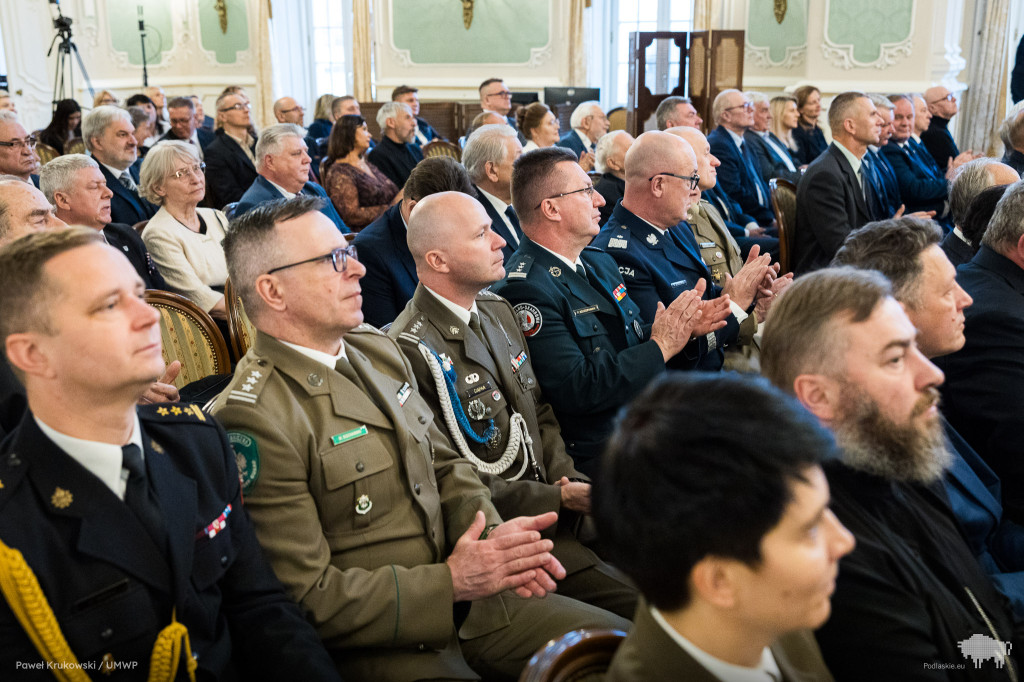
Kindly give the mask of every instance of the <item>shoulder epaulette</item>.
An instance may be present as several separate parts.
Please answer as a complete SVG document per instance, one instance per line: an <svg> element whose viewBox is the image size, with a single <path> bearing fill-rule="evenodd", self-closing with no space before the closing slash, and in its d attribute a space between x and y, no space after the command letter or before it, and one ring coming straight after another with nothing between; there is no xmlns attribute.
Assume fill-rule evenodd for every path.
<svg viewBox="0 0 1024 682"><path fill-rule="evenodd" d="M255 404L272 370L272 365L266 360L263 365L251 364L247 374L242 369L236 370L236 375L230 386L226 398L227 403L238 403ZM239 383L240 378L244 380Z"/></svg>
<svg viewBox="0 0 1024 682"><path fill-rule="evenodd" d="M484 289L477 293L477 300L492 300L498 299L502 298L488 289Z"/></svg>
<svg viewBox="0 0 1024 682"><path fill-rule="evenodd" d="M607 244L607 249L626 249L629 243L628 238L630 234L629 230L623 225L620 230L615 230L609 237Z"/></svg>
<svg viewBox="0 0 1024 682"><path fill-rule="evenodd" d="M423 329L426 319L426 313L421 313L410 319L409 323L398 335L396 340L400 342L408 342L414 345L420 342L419 332Z"/></svg>
<svg viewBox="0 0 1024 682"><path fill-rule="evenodd" d="M139 406L138 413L141 420L154 422L175 423L189 422L187 423L208 422L209 418L197 405L188 403L157 403Z"/></svg>
<svg viewBox="0 0 1024 682"><path fill-rule="evenodd" d="M515 262L510 264L506 275L506 279L522 279L526 278L533 264L534 259L532 255L523 255Z"/></svg>
<svg viewBox="0 0 1024 682"><path fill-rule="evenodd" d="M359 325L347 333L368 333L380 335L387 335L379 329L369 324L364 322Z"/></svg>

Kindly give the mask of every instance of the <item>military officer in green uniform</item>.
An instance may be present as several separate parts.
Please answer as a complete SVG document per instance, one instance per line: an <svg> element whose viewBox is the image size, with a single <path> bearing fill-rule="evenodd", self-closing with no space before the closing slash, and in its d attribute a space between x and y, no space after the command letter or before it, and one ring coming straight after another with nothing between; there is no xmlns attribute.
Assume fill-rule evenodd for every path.
<svg viewBox="0 0 1024 682"><path fill-rule="evenodd" d="M589 510L590 480L576 470L566 451L551 407L542 397L525 341L510 303L483 288L505 276L502 263L504 239L491 229L490 219L479 203L461 193L442 193L426 198L414 211L409 224L408 239L420 281L412 300L390 328L389 335L398 342L414 369L420 389L458 451L477 466L481 478L490 489L495 506L504 517L560 511L554 535L554 554L567 570L567 577L559 582L559 592L631 618L636 608L636 592L628 580L578 541L574 530Z"/></svg>
<svg viewBox="0 0 1024 682"><path fill-rule="evenodd" d="M524 598L549 593L565 572L539 533L557 520L554 513L503 522L470 463L453 451L420 394L407 359L391 339L362 321L359 279L365 271L339 231L317 211L318 199L300 198L261 206L235 222L225 244L230 276L258 333L254 345L238 365L234 379L213 409L226 426L244 465L246 497L262 545L279 578L304 609L347 678L370 680L450 679L514 679L533 652L551 638L580 627L628 627L628 622L606 611L551 593L544 599Z"/></svg>
<svg viewBox="0 0 1024 682"><path fill-rule="evenodd" d="M689 343L692 330L701 320L712 329L721 328L728 313L728 300L700 301L703 284L682 293L666 308L659 304L655 318L646 322L627 293L619 268L607 254L586 246L598 232L599 208L604 201L570 153L558 147L531 151L517 159L512 178L513 203L526 237L508 263L506 276L491 289L511 302L519 319L543 393L552 406L577 469L591 476L616 412L635 395Z"/></svg>

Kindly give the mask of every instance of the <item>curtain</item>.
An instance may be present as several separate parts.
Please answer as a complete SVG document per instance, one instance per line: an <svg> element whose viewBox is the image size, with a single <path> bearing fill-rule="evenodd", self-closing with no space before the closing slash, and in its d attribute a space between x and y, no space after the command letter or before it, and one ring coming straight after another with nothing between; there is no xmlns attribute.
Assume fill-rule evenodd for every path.
<svg viewBox="0 0 1024 682"><path fill-rule="evenodd" d="M271 0L260 0L258 7L257 25L258 29L257 60L257 81L254 119L262 128L277 122L272 116L274 98L272 57L273 53L271 43L271 25L272 15Z"/></svg>
<svg viewBox="0 0 1024 682"><path fill-rule="evenodd" d="M694 31L705 31L711 29L712 17L712 4L713 0L693 0Z"/></svg>
<svg viewBox="0 0 1024 682"><path fill-rule="evenodd" d="M353 0L352 53L353 75L353 95L359 102L368 102L373 101L372 87L372 49L370 0Z"/></svg>
<svg viewBox="0 0 1024 682"><path fill-rule="evenodd" d="M1006 106L1005 88L1008 57L1008 29L1010 0L976 0L974 27L967 81L970 85L959 114L961 118L959 147L963 150L970 149L981 152L989 150L999 126L1005 116Z"/></svg>
<svg viewBox="0 0 1024 682"><path fill-rule="evenodd" d="M569 76L568 85L582 87L587 85L587 46L584 16L586 8L590 7L590 0L570 0L569 21L569 39L568 43L569 57Z"/></svg>

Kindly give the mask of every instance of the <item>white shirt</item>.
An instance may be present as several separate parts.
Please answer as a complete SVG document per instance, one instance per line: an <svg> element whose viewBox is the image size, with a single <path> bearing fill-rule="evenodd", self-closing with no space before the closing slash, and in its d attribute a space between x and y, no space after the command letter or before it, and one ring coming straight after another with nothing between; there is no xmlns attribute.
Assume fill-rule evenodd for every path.
<svg viewBox="0 0 1024 682"><path fill-rule="evenodd" d="M796 169L790 158L789 154L777 145L772 139L768 131L761 132L759 131L752 131L761 137L775 152L783 161L789 171L795 172Z"/></svg>
<svg viewBox="0 0 1024 682"><path fill-rule="evenodd" d="M863 182L859 171L862 164L862 160L855 155L840 142L834 141L836 146L847 160L850 164L858 181L858 183L863 189Z"/></svg>
<svg viewBox="0 0 1024 682"><path fill-rule="evenodd" d="M340 350L338 354L334 355L281 340L282 339L276 339L284 345L309 358L330 368L334 369L338 361L343 358L347 359L347 355L344 341L341 342Z"/></svg>
<svg viewBox="0 0 1024 682"><path fill-rule="evenodd" d="M86 440L70 436L57 431L33 415L40 430L62 450L106 485L119 499L124 500L128 475L128 471L123 468L122 445ZM137 414L135 415L129 443L137 445L142 453L143 461L145 457L141 430Z"/></svg>
<svg viewBox="0 0 1024 682"><path fill-rule="evenodd" d="M526 144L523 147L523 153L534 150L540 147L532 140L528 140Z"/></svg>
<svg viewBox="0 0 1024 682"><path fill-rule="evenodd" d="M575 271L575 267L578 265L583 266L584 264L578 255L574 263L567 258L538 243L538 246L554 256L567 265L571 270Z"/></svg>
<svg viewBox="0 0 1024 682"><path fill-rule="evenodd" d="M769 648L763 650L760 664L754 669L725 662L705 652L676 631L665 619L656 608L650 606L650 611L653 618L672 640L677 644L699 664L716 677L724 682L778 682L782 680L782 674Z"/></svg>
<svg viewBox="0 0 1024 682"><path fill-rule="evenodd" d="M262 177L270 184L276 189L287 199L291 199L296 198L297 194L288 191L281 186L271 181L263 175Z"/></svg>
<svg viewBox="0 0 1024 682"><path fill-rule="evenodd" d="M469 325L472 313L478 313L478 308L475 299L470 309L466 309L445 298L425 285L423 285L424 289L432 295L439 302L446 308L459 318L465 325Z"/></svg>
<svg viewBox="0 0 1024 682"><path fill-rule="evenodd" d="M93 159L99 163L107 169L114 177L119 179L126 172L128 172L128 168L120 169L114 167L107 164L101 162L93 156ZM134 177L133 180L134 183Z"/></svg>
<svg viewBox="0 0 1024 682"><path fill-rule="evenodd" d="M743 143L743 137L731 130L723 126L723 128L730 136L733 140L737 147L740 148Z"/></svg>
<svg viewBox="0 0 1024 682"><path fill-rule="evenodd" d="M513 236L516 246L520 243L517 231L507 216L506 211L509 205L499 198L482 189L478 186L477 188L480 194L491 203L506 225Z"/></svg>

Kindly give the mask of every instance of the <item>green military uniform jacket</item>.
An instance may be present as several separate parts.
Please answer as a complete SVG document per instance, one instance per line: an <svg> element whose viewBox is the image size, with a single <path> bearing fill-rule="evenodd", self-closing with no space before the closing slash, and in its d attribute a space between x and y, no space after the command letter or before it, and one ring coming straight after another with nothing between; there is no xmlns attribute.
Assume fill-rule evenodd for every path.
<svg viewBox="0 0 1024 682"><path fill-rule="evenodd" d="M732 235L728 231L718 211L707 200L702 200L692 208L688 222L697 240L703 260L711 271L713 281L720 286L724 285L727 274L734 276L744 265L739 246Z"/></svg>
<svg viewBox="0 0 1024 682"><path fill-rule="evenodd" d="M484 510L489 525L501 521L473 467L455 453L435 423L430 409L419 393L408 361L393 341L369 325L362 325L345 336L346 353L365 390L350 379L261 332L238 365L233 380L212 408L229 432L242 473L247 506L268 559L293 598L299 601L329 648L345 648L335 656L346 679L476 678L460 655L453 612L453 583L445 559L478 510ZM460 638L479 637L509 625L503 594L474 602L457 633Z"/></svg>

